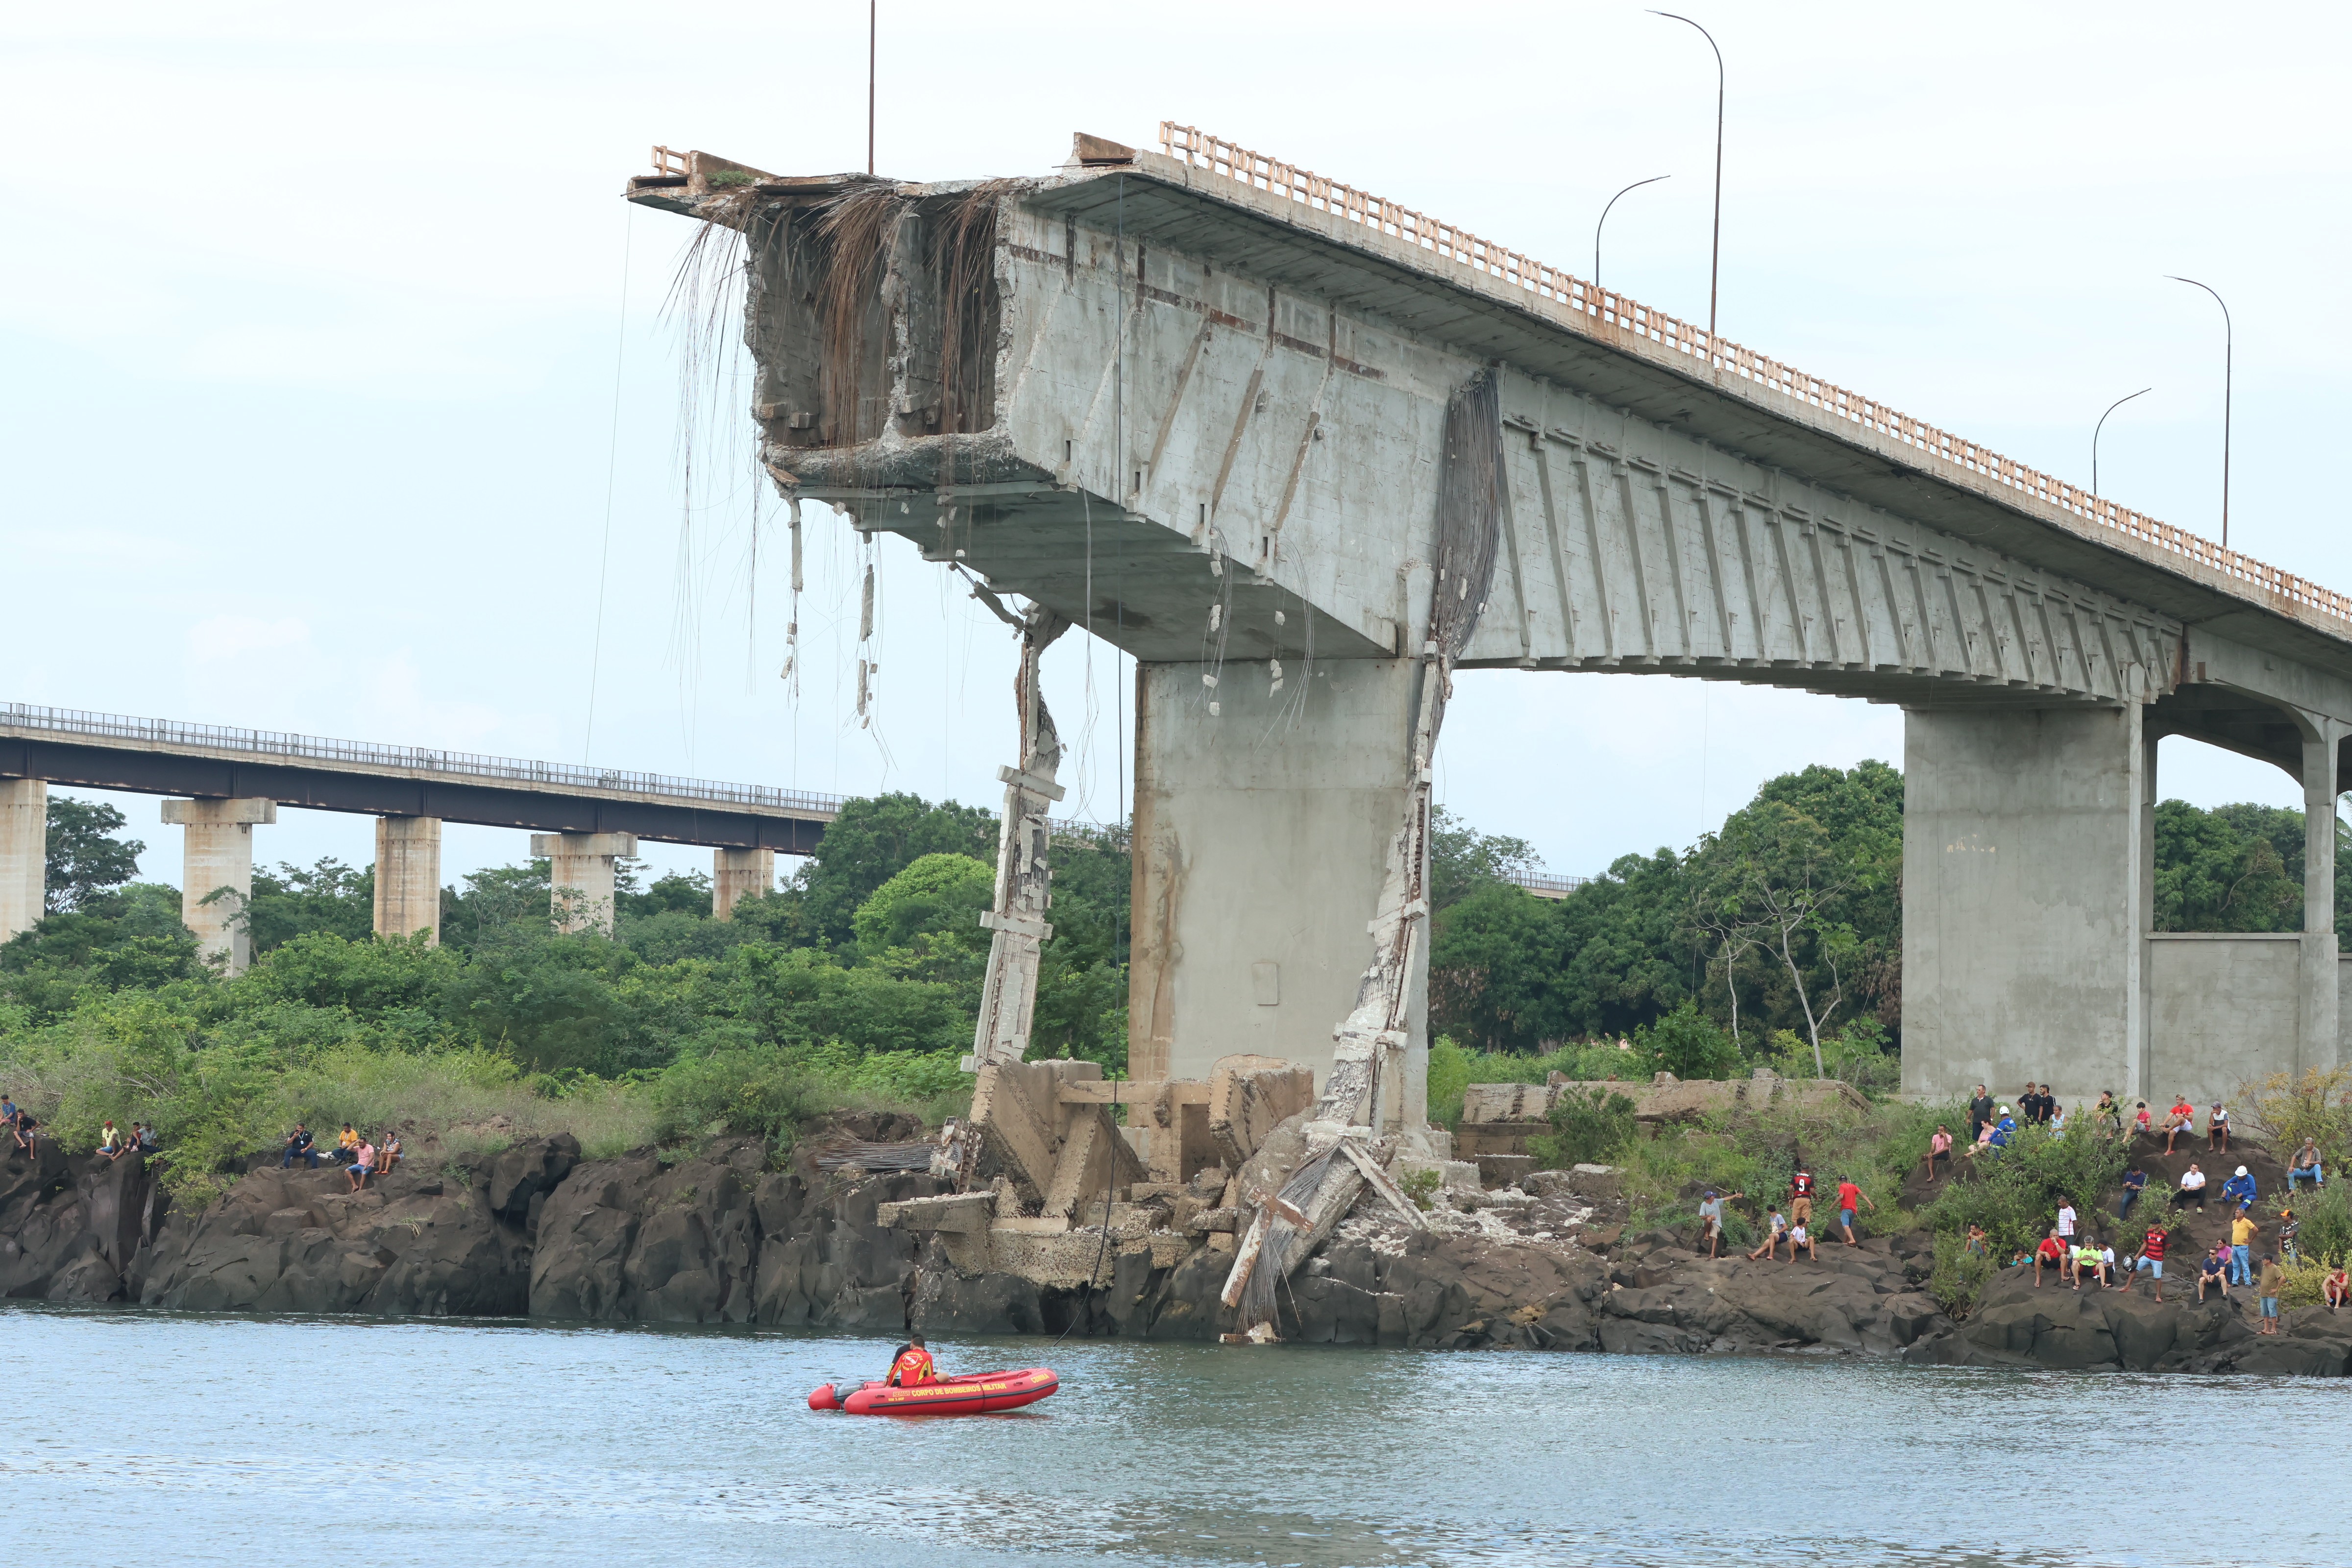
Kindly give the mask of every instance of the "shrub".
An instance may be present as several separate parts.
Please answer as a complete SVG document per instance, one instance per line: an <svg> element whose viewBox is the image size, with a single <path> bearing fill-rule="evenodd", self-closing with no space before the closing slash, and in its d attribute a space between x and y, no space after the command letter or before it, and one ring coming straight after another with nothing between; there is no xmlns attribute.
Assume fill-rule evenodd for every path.
<svg viewBox="0 0 2352 1568"><path fill-rule="evenodd" d="M1473 1058L1448 1037L1440 1037L1430 1047L1425 1082L1429 1121L1451 1130L1459 1128L1466 1089L1473 1080Z"/></svg>
<svg viewBox="0 0 2352 1568"><path fill-rule="evenodd" d="M1529 1141L1530 1151L1546 1168L1563 1168L1580 1163L1605 1163L1633 1142L1636 1131L1634 1102L1624 1094L1600 1089L1565 1089L1549 1112L1552 1133L1537 1135Z"/></svg>
<svg viewBox="0 0 2352 1568"><path fill-rule="evenodd" d="M2332 1172L2352 1154L2352 1068L2329 1070L2307 1069L2300 1075L2281 1071L2260 1081L2240 1085L2238 1095L2250 1131L2264 1140L2282 1161L2289 1160L2306 1138L2317 1143L2326 1170Z"/></svg>
<svg viewBox="0 0 2352 1568"><path fill-rule="evenodd" d="M2291 1205L2298 1219L2298 1249L2304 1257L2316 1261L2352 1260L2352 1196L2341 1180L2333 1180L2325 1188L2295 1194Z"/></svg>
<svg viewBox="0 0 2352 1568"><path fill-rule="evenodd" d="M1997 1269L1991 1258L1966 1251L1964 1233L1943 1232L1935 1237L1934 1263L1928 1291L1948 1315L1957 1320L1965 1319Z"/></svg>
<svg viewBox="0 0 2352 1568"><path fill-rule="evenodd" d="M1695 1002L1686 1002L1653 1024L1637 1028L1632 1040L1637 1053L1643 1054L1655 1068L1671 1072L1680 1079L1721 1079L1738 1067L1740 1057L1736 1043L1717 1024L1699 1012Z"/></svg>
<svg viewBox="0 0 2352 1568"><path fill-rule="evenodd" d="M2030 1247L2050 1230L2061 1198L2070 1199L2085 1215L2118 1184L2126 1162L2122 1143L2095 1136L2085 1124L2054 1134L2041 1125L2021 1128L2004 1152L1981 1155L1946 1184L1942 1192L1923 1213L1938 1233L1959 1234L1971 1223L1981 1225L1989 1235L1995 1257L2008 1257L2015 1247Z"/></svg>

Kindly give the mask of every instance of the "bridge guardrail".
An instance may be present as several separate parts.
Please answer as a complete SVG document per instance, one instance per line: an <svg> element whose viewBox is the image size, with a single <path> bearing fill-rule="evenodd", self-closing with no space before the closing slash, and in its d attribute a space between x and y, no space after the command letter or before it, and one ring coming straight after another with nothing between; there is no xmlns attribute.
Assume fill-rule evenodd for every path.
<svg viewBox="0 0 2352 1568"><path fill-rule="evenodd" d="M153 749L226 752L260 759L318 762L403 773L423 773L550 788L627 794L828 816L837 814L845 797L827 794L492 756L418 747L401 747L298 734L255 731L15 703L0 704L0 730L138 743Z"/></svg>
<svg viewBox="0 0 2352 1568"><path fill-rule="evenodd" d="M2352 597L2091 493L1874 401L1451 225L1190 127L1163 121L1159 140L1167 155L1259 191L1341 217L1506 283L1627 336L1638 338L1941 458L2011 489L2223 574L2240 582L2343 621L2352 621Z"/></svg>

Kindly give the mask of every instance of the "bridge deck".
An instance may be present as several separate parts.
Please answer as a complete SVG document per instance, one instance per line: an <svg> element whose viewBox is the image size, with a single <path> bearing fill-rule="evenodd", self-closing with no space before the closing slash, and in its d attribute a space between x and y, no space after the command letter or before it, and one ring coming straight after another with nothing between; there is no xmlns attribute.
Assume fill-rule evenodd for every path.
<svg viewBox="0 0 2352 1568"><path fill-rule="evenodd" d="M0 776L31 777L69 786L204 798L261 797L299 807L382 816L410 816L545 832L627 832L649 840L724 847L762 847L802 856L810 853L843 803L838 795L736 784L65 710L12 703L0 706Z"/></svg>

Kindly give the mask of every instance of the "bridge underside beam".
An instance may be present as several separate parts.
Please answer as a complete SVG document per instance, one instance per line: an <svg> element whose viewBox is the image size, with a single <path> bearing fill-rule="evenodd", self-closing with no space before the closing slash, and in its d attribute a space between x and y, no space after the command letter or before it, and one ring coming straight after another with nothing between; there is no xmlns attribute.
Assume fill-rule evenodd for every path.
<svg viewBox="0 0 2352 1568"><path fill-rule="evenodd" d="M468 824L562 833L624 832L653 841L812 854L824 830L824 821L731 812L720 807L691 807L376 775L338 770L183 756L129 749L11 738L0 741L0 777L33 778L74 787L213 799L261 798L289 806L390 817L427 817Z"/></svg>

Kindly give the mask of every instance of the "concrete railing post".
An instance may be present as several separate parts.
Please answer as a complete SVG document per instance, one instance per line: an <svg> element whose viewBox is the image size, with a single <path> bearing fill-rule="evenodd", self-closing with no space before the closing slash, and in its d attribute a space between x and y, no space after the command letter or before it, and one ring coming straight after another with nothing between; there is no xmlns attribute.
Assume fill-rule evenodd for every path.
<svg viewBox="0 0 2352 1568"><path fill-rule="evenodd" d="M27 778L0 778L0 942L31 928L43 915L45 904L47 785L45 781Z"/></svg>
<svg viewBox="0 0 2352 1568"><path fill-rule="evenodd" d="M571 935L596 930L608 936L614 931L615 859L636 856L637 837L630 833L575 834L532 834L530 842L531 855L551 860L551 917L558 931Z"/></svg>
<svg viewBox="0 0 2352 1568"><path fill-rule="evenodd" d="M712 884L714 919L730 921L734 906L743 899L772 891L775 885L775 852L771 848L715 848Z"/></svg>
<svg viewBox="0 0 2352 1568"><path fill-rule="evenodd" d="M404 939L423 931L428 945L438 945L441 818L400 816L376 819L373 931L381 939Z"/></svg>
<svg viewBox="0 0 2352 1568"><path fill-rule="evenodd" d="M184 826L183 921L198 938L200 956L209 963L219 963L229 975L242 973L251 962L251 939L243 915L252 895L253 826L276 823L277 802L258 798L163 801L162 821Z"/></svg>

